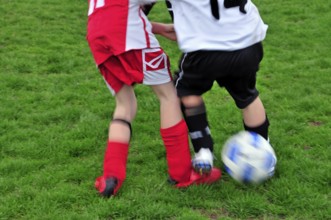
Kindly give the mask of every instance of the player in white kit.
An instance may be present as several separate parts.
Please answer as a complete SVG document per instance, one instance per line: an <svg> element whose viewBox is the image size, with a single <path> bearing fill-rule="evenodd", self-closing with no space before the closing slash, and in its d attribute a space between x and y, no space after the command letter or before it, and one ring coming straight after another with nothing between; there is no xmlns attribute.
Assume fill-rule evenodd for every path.
<svg viewBox="0 0 331 220"><path fill-rule="evenodd" d="M112 121L110 122L108 140L103 165L103 175L96 179L95 186L101 195L107 197L115 195L123 183L126 177L126 166L131 135L131 123L135 117L137 109L137 102L133 87L137 83L151 86L160 101L160 133L165 146L169 177L176 187L186 187L193 184L213 183L219 179L221 175L220 170L214 169L210 175L200 175L192 169L188 138L187 127L182 115L179 102L170 72L168 57L161 48L152 31L152 26L143 12L137 0L89 0L87 32L87 40L96 63L109 89L115 97L116 103Z"/></svg>
<svg viewBox="0 0 331 220"><path fill-rule="evenodd" d="M168 6L173 16L174 27L179 47L183 54L179 64L179 74L175 82L178 95L181 99L183 113L190 132L191 141L194 147L195 155L192 163L195 169L200 172L210 172L213 166L213 142L209 127L205 106L202 95L211 89L215 81L227 90L234 100L238 108L242 110L244 129L258 133L268 140L268 133L269 121L266 115L265 109L259 97L259 93L256 88L256 74L263 56L262 42L266 36L267 26L261 18L257 8L250 0L168 0Z"/></svg>

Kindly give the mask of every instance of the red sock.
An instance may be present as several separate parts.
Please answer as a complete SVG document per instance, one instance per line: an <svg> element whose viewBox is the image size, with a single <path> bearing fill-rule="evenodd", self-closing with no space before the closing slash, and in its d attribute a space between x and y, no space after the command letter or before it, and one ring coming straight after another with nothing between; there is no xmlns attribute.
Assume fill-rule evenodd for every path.
<svg viewBox="0 0 331 220"><path fill-rule="evenodd" d="M178 182L185 182L190 179L191 167L191 158L189 146L188 134L188 130L184 119L177 124L169 128L164 129L160 129L161 134L166 150L166 155L168 166L168 171L170 178Z"/></svg>
<svg viewBox="0 0 331 220"><path fill-rule="evenodd" d="M129 144L127 143L122 143L118 142L108 141L108 145L105 153L104 162L104 170L103 175L105 178L114 177L119 178L117 179L123 181L126 177L126 167L128 154Z"/></svg>

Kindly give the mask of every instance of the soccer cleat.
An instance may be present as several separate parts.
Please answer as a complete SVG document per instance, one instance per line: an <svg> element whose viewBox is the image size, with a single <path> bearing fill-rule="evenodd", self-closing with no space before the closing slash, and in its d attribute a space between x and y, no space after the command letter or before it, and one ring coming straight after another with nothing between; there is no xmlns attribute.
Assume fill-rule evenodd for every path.
<svg viewBox="0 0 331 220"><path fill-rule="evenodd" d="M99 192L101 196L107 197L114 196L122 185L122 181L120 181L116 178L114 177L106 178L102 176L101 176L97 178L95 182L95 187Z"/></svg>
<svg viewBox="0 0 331 220"><path fill-rule="evenodd" d="M201 148L198 153L196 153L194 158L192 159L192 163L193 169L201 175L203 174L207 174L211 172L213 165L213 155L211 151L209 149L205 148Z"/></svg>
<svg viewBox="0 0 331 220"><path fill-rule="evenodd" d="M216 168L212 168L209 174L203 174L201 175L193 170L191 171L190 180L186 182L177 182L170 179L169 178L169 183L173 184L174 186L178 188L182 188L187 187L191 185L210 184L211 184L217 181L221 178L221 170Z"/></svg>

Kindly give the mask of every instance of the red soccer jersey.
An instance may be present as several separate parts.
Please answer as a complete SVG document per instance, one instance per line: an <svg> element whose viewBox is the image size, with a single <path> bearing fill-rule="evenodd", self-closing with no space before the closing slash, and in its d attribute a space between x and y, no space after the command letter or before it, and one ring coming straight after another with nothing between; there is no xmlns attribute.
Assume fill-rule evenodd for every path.
<svg viewBox="0 0 331 220"><path fill-rule="evenodd" d="M91 49L94 59L98 65L104 62L109 57L113 55L118 55L124 52L135 49L152 48L161 47L151 30L152 26L138 4L136 0L89 0L88 20L87 31L87 40Z"/></svg>

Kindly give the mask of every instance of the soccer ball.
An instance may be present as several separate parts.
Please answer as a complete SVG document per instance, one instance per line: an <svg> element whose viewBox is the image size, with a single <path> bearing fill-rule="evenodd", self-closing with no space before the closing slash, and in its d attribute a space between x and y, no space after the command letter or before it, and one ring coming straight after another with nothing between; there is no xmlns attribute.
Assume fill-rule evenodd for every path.
<svg viewBox="0 0 331 220"><path fill-rule="evenodd" d="M225 170L232 178L241 183L255 183L253 184L261 183L274 175L275 168L277 160L275 153L270 143L257 133L245 131L242 131L234 135L229 138L224 145L221 154L222 160L225 166Z"/></svg>

